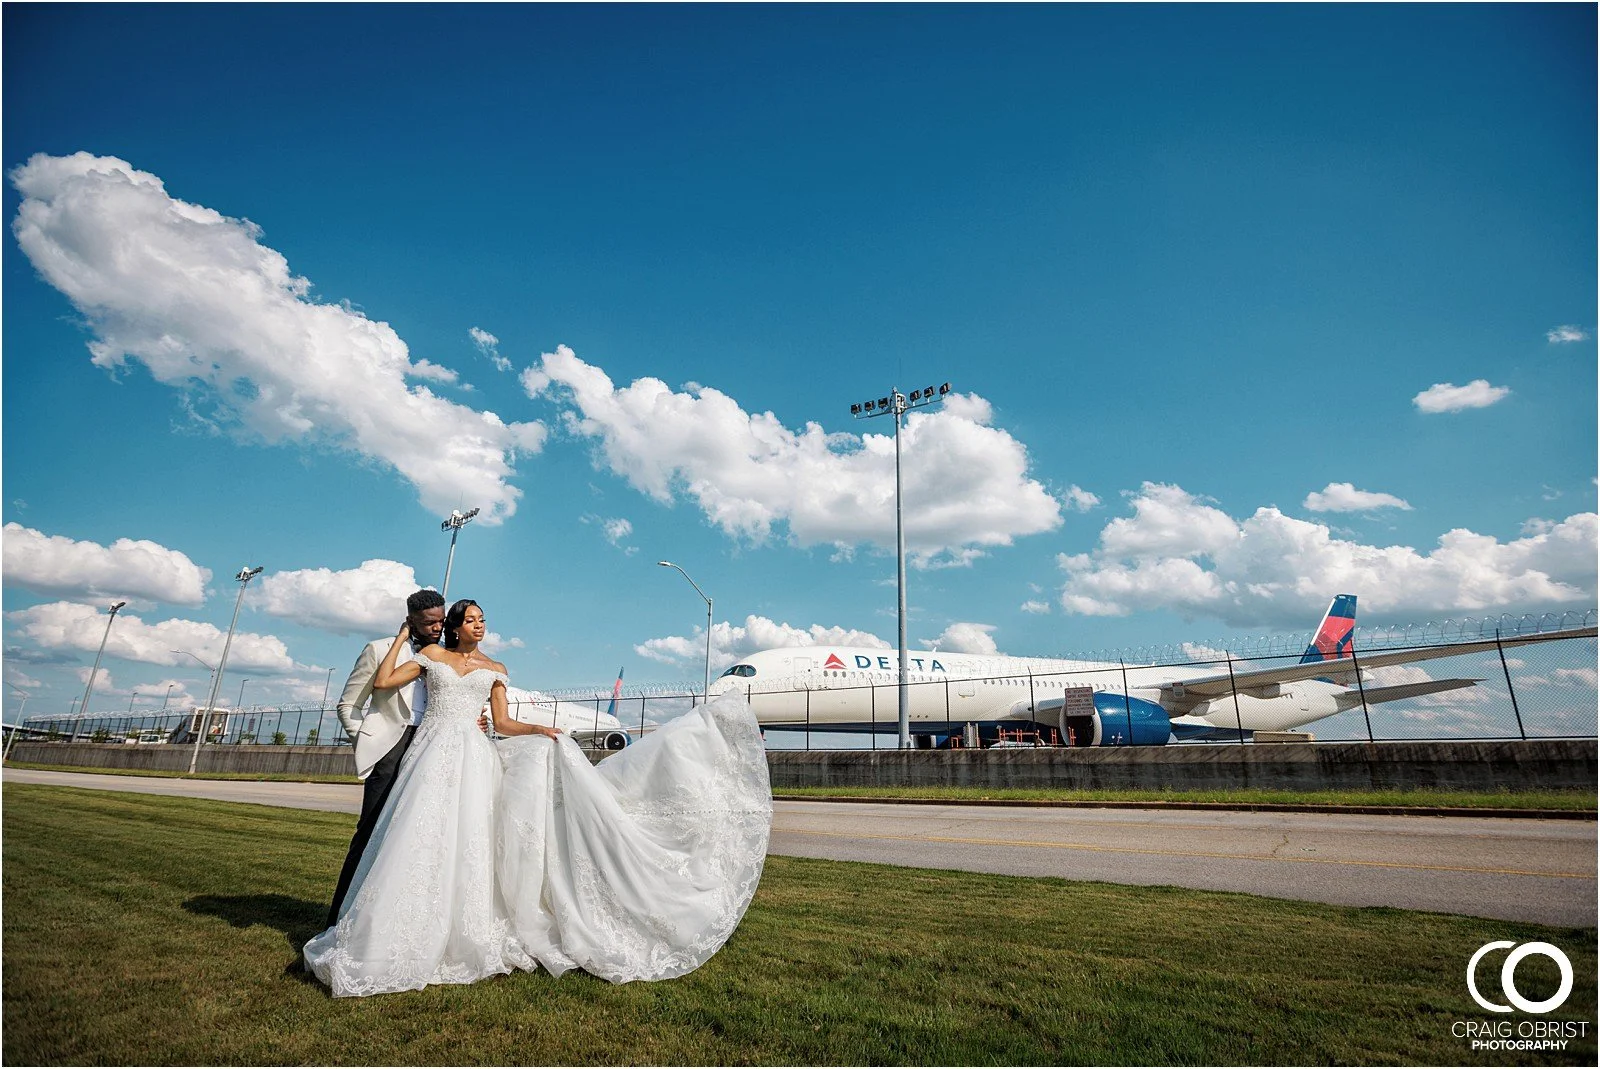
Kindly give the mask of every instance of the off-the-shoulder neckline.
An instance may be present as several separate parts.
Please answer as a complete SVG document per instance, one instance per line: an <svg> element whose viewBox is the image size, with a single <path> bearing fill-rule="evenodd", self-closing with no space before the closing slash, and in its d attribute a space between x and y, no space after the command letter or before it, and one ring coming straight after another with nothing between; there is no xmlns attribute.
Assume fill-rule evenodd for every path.
<svg viewBox="0 0 1600 1069"><path fill-rule="evenodd" d="M435 659L420 650L415 654L416 658L450 670L459 679L464 679L479 671L486 671L504 680L509 678L503 671L487 667L479 667L470 669L464 673L460 672L452 665L447 662Z"/></svg>

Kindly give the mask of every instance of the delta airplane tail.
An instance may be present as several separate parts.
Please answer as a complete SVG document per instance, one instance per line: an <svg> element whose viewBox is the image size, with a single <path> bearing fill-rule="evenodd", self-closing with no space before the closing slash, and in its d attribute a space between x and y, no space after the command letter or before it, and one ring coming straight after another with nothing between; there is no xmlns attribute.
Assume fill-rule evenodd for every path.
<svg viewBox="0 0 1600 1069"><path fill-rule="evenodd" d="M1353 594L1339 594L1334 597L1316 633L1301 659L1300 664L1315 663L1349 656L1355 623L1357 596Z"/></svg>

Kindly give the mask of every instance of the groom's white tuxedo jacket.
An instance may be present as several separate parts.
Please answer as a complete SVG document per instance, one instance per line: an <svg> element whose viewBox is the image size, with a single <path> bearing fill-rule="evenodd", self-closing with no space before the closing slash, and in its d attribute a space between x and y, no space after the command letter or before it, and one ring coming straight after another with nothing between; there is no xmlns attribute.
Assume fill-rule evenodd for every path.
<svg viewBox="0 0 1600 1069"><path fill-rule="evenodd" d="M418 689L426 685L421 679L399 688L375 691L373 684L376 672L394 640L393 636L374 640L363 648L345 685L337 706L338 717L347 734L354 742L358 776L364 781L375 766L398 742L406 727L412 723L413 707L418 699ZM410 642L403 644L397 659L397 666L415 659Z"/></svg>

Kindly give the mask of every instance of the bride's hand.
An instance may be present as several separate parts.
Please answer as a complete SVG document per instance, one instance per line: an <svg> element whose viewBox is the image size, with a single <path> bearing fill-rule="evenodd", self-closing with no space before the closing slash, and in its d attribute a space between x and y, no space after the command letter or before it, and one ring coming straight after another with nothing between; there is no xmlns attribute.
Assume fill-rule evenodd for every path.
<svg viewBox="0 0 1600 1069"><path fill-rule="evenodd" d="M559 737L561 733L559 729L552 727L545 727L541 725L531 725L532 729L532 733L542 735L554 739Z"/></svg>

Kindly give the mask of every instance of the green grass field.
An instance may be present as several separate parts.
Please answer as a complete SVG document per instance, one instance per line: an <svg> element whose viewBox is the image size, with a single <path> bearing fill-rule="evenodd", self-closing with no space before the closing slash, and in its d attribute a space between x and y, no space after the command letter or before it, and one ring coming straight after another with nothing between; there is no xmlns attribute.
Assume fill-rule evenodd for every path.
<svg viewBox="0 0 1600 1069"><path fill-rule="evenodd" d="M1563 1053L1474 1055L1450 1033L1452 1022L1482 1017L1465 992L1464 962L1487 939L1550 940L1570 954L1579 983L1561 1016L1592 1017L1596 996L1595 933L1392 910L1340 908L1228 894L931 871L772 857L752 909L724 951L696 973L667 983L614 986L583 975L516 974L470 986L338 1001L298 970L298 946L318 929L354 818L257 806L10 784L3 791L4 1061L8 1064L1320 1064L1594 1064L1595 1034ZM1525 997L1547 997L1556 974L1531 957L1517 975Z"/></svg>

